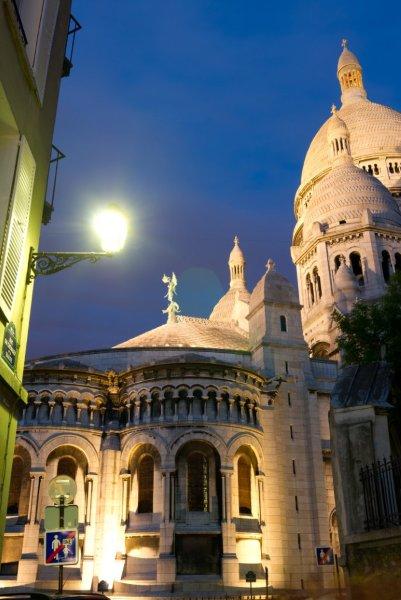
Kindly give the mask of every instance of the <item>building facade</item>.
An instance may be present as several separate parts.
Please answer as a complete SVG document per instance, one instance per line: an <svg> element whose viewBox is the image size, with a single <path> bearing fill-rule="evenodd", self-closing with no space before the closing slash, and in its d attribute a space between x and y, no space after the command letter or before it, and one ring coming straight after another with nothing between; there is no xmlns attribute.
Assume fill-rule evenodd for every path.
<svg viewBox="0 0 401 600"><path fill-rule="evenodd" d="M101 579L116 591L135 594L150 589L157 591L245 588L245 572L255 571L258 585L263 587L266 567L273 587L312 590L337 586L339 572L331 565L317 563L317 549L331 547L340 556L332 474L328 412L338 364L328 358L336 353L336 331L332 322L332 311L349 312L357 298L372 300L382 296L391 273L401 267L401 216L399 202L401 187L401 113L367 100L360 63L345 45L337 67L343 102L318 132L306 156L301 183L295 199L296 224L291 253L297 269L300 296L269 260L266 272L251 292L247 289L244 256L236 238L229 260L230 286L207 319L179 316L172 286L167 323L111 348L40 359L27 364L25 382L30 401L19 424L3 564L3 582L47 586L52 569L43 565L43 518L48 483L57 474L71 475L77 483L80 512L80 562L69 570L68 587L94 590ZM175 278L164 278L174 286Z"/></svg>
<svg viewBox="0 0 401 600"><path fill-rule="evenodd" d="M382 296L392 272L401 270L401 215L400 211L401 181L401 113L368 99L363 82L361 65L344 40L344 47L338 63L337 75L340 84L342 106L338 111L333 106L332 115L320 129L312 141L305 158L300 185L295 196L294 209L297 221L294 231L291 252L297 272L304 335L313 356L335 356L337 331L332 315L334 308L344 314L351 309L356 299L373 301Z"/></svg>
<svg viewBox="0 0 401 600"><path fill-rule="evenodd" d="M246 587L245 573L254 570L258 586L265 586L265 566L269 569L269 581L275 588L314 589L334 586L335 569L316 565L316 546L331 546L334 500L330 469L328 421L329 391L336 374L336 363L325 360L310 361L302 333L297 292L269 260L268 269L250 294L245 285L245 259L236 239L229 261L231 286L207 319L177 316L175 307L168 311L168 323L108 350L87 352L43 359L27 364L25 383L30 400L20 423L2 572L14 570L18 584L47 585L53 568L43 566L43 510L50 501L47 493L48 483L56 474L68 474L77 482L80 517L80 563L69 571L67 586L89 589L103 579L118 592L137 593L145 589L219 590Z"/></svg>
<svg viewBox="0 0 401 600"><path fill-rule="evenodd" d="M28 0L1 0L0 5L0 235L1 239L0 262L0 517L0 552L7 506L17 418L28 398L22 383L33 285L26 284L31 251L37 251L43 216L54 125L61 77L63 69L70 14L70 0L44 0L32 2Z"/></svg>

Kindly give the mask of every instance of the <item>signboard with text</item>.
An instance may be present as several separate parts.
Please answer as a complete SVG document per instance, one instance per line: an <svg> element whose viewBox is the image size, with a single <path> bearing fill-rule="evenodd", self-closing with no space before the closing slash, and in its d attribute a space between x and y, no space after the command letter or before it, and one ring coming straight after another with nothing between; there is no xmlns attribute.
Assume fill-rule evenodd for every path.
<svg viewBox="0 0 401 600"><path fill-rule="evenodd" d="M44 537L44 551L45 565L61 566L66 565L73 565L78 563L78 533L77 529L46 531Z"/></svg>
<svg viewBox="0 0 401 600"><path fill-rule="evenodd" d="M10 368L14 371L16 367L17 349L17 341L16 330L15 326L13 322L9 322L6 326L5 329L2 348L2 358Z"/></svg>

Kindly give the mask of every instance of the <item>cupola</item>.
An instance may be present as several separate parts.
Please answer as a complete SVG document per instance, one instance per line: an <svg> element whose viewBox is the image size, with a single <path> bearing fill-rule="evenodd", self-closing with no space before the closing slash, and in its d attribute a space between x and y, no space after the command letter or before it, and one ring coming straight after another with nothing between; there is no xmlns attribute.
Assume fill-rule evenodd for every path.
<svg viewBox="0 0 401 600"><path fill-rule="evenodd" d="M363 84L362 73L362 68L356 56L348 48L348 44L347 40L343 39L342 44L343 49L338 62L337 75L340 85L342 94L341 98L343 105L363 99L366 99L367 95Z"/></svg>
<svg viewBox="0 0 401 600"><path fill-rule="evenodd" d="M230 254L228 263L230 272L230 288L242 289L246 288L245 271L245 259L242 251L239 245L239 240L238 236L235 236L234 241L234 246Z"/></svg>
<svg viewBox="0 0 401 600"><path fill-rule="evenodd" d="M338 115L337 110L334 104L331 111L332 115L328 123L327 134L327 139L329 146L329 150L333 165L344 163L352 163L350 148L350 137L348 129L345 123Z"/></svg>

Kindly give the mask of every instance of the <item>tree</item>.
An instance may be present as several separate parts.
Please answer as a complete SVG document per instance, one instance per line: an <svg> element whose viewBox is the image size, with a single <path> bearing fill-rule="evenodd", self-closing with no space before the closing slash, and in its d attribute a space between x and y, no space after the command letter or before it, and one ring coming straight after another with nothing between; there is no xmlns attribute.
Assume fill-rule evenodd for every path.
<svg viewBox="0 0 401 600"><path fill-rule="evenodd" d="M348 315L343 315L336 311L332 314L340 330L340 334L337 341L341 352L344 364L359 363L370 363L385 359L397 374L401 374L401 273L396 273L391 278L385 295L378 301L374 303L367 303L359 300Z"/></svg>

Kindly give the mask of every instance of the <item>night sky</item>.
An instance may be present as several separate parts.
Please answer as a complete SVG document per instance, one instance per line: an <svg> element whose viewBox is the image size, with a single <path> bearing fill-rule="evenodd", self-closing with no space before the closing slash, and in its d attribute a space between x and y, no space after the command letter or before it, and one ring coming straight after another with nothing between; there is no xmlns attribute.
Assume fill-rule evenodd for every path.
<svg viewBox="0 0 401 600"><path fill-rule="evenodd" d="M274 257L278 270L296 282L289 251L293 223L293 201L307 147L322 122L328 117L332 103L340 104L336 70L341 38L345 36L364 67L364 82L370 99L401 109L400 61L401 47L399 2L340 0L335 2L244 0L75 0L73 12L84 28L78 33L70 78L62 80L54 142L67 156L60 166L54 213L51 223L42 229L41 250L100 250L89 223L94 212L111 201L117 202L130 216L129 240L123 253L94 265L83 263L58 274L36 280L28 352L29 357L96 348L106 348L165 322L162 274L175 271L179 280L177 299L184 315L207 316L228 285L227 259L236 233L246 257L248 286L251 290L263 273L267 258Z"/></svg>

